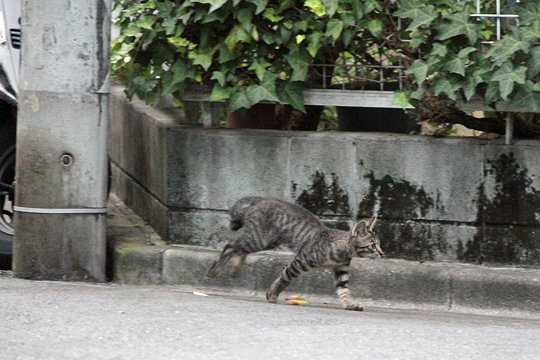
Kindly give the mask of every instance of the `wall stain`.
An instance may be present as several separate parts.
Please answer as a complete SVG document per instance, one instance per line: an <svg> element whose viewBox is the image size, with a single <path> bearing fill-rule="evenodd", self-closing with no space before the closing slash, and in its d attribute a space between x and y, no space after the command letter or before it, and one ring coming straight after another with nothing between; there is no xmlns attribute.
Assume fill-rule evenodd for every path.
<svg viewBox="0 0 540 360"><path fill-rule="evenodd" d="M486 195L485 182L479 186L477 199L478 209L477 221L480 227L472 241L468 241L465 246L458 244L457 253L457 258L463 261L478 263L500 263L520 265L540 265L540 240L539 231L532 227L540 225L540 192L532 186L533 180L529 175L528 170L521 167L512 152L506 154L502 154L495 160L487 162L485 176L494 178L495 184L495 196L491 199ZM515 225L526 225L516 227Z"/></svg>
<svg viewBox="0 0 540 360"><path fill-rule="evenodd" d="M408 180L394 180L391 176L387 175L377 180L372 171L363 177L368 179L370 183L370 188L367 196L359 205L359 214L364 217L369 217L379 203L378 215L384 218L401 219L413 219L426 216L430 209L436 206L436 201L430 196L426 192L422 187L413 185Z"/></svg>
<svg viewBox="0 0 540 360"><path fill-rule="evenodd" d="M396 257L413 260L433 260L438 252L446 252L446 242L443 235L437 232L428 224L423 224L415 220L421 217L425 217L433 207L444 211L444 207L440 203L440 194L437 194L436 199L432 197L420 186L413 185L407 180L395 180L390 175L386 175L381 178L376 178L371 172L363 176L369 180L370 186L368 194L360 203L358 207L358 219L370 217L376 212L378 216L382 218L377 230L385 252L390 257Z"/></svg>
<svg viewBox="0 0 540 360"><path fill-rule="evenodd" d="M341 186L339 182L339 178L335 173L331 173L329 184L325 172L317 171L311 176L311 185L308 189L303 191L296 199L296 203L301 206L317 215L332 215L351 216L349 201L349 197L347 193ZM298 185L292 181L292 191L293 197L296 197L296 193L298 189Z"/></svg>

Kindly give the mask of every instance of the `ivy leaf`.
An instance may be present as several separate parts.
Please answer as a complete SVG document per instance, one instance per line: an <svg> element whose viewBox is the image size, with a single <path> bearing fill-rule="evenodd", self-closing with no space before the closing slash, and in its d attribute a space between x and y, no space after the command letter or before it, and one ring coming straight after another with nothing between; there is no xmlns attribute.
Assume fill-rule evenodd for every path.
<svg viewBox="0 0 540 360"><path fill-rule="evenodd" d="M253 105L247 95L247 89L245 88L238 88L236 92L232 95L230 99L229 106L231 111L235 111L241 109L248 109Z"/></svg>
<svg viewBox="0 0 540 360"><path fill-rule="evenodd" d="M306 77L310 61L310 57L306 50L298 47L295 47L290 53L283 56L288 63L292 69L291 81L304 81Z"/></svg>
<svg viewBox="0 0 540 360"><path fill-rule="evenodd" d="M242 26L245 30L249 29L253 26L252 22L253 16L253 12L248 9L243 8L238 10L235 15L238 20Z"/></svg>
<svg viewBox="0 0 540 360"><path fill-rule="evenodd" d="M233 93L234 89L229 87L223 87L219 84L217 83L213 86L210 99L212 101L228 100L231 96L232 92Z"/></svg>
<svg viewBox="0 0 540 360"><path fill-rule="evenodd" d="M135 21L134 24L139 27L145 29L149 30L152 29L153 25L157 19L157 16L145 15Z"/></svg>
<svg viewBox="0 0 540 360"><path fill-rule="evenodd" d="M276 23L284 19L284 17L280 15L276 14L276 10L273 8L266 8L263 13L263 18L264 18L273 23Z"/></svg>
<svg viewBox="0 0 540 360"><path fill-rule="evenodd" d="M500 41L496 41L486 55L486 57L491 58L492 62L496 65L501 65L512 57L516 52L521 50L525 53L528 53L530 45L528 41L520 40L510 35L505 35Z"/></svg>
<svg viewBox="0 0 540 360"><path fill-rule="evenodd" d="M275 93L276 89L276 82L279 76L271 72L267 72L261 82L261 85L269 91Z"/></svg>
<svg viewBox="0 0 540 360"><path fill-rule="evenodd" d="M458 74L462 76L465 76L465 65L466 59L463 59L458 57L454 57L448 61L447 62L444 68L446 70L452 73Z"/></svg>
<svg viewBox="0 0 540 360"><path fill-rule="evenodd" d="M152 92L156 84L156 79L149 79L145 76L141 75L142 76L137 76L132 79L131 83L129 88L131 95L136 94L139 98L143 99L147 99L147 95Z"/></svg>
<svg viewBox="0 0 540 360"><path fill-rule="evenodd" d="M258 60L254 60L252 64L250 65L249 70L253 70L260 81L264 81L263 80L267 72L267 70L270 65L265 59L256 59Z"/></svg>
<svg viewBox="0 0 540 360"><path fill-rule="evenodd" d="M500 95L498 82L490 81L487 85L484 97L484 101L489 104L492 104L500 100Z"/></svg>
<svg viewBox="0 0 540 360"><path fill-rule="evenodd" d="M348 28L344 30L342 34L342 40L345 47L348 47L351 43L356 35L356 33L353 29L349 28Z"/></svg>
<svg viewBox="0 0 540 360"><path fill-rule="evenodd" d="M344 25L342 21L338 19L332 19L327 23L326 34L324 35L332 37L334 41L338 40L341 33L343 31Z"/></svg>
<svg viewBox="0 0 540 360"><path fill-rule="evenodd" d="M510 28L512 34L520 40L524 41L530 44L536 41L540 36L540 18L533 23L527 26L520 26L518 27L514 26Z"/></svg>
<svg viewBox="0 0 540 360"><path fill-rule="evenodd" d="M164 95L173 93L181 88L181 83L190 78L194 78L194 72L192 68L181 60L179 59L170 67L168 71L164 72L163 76L163 80L162 93Z"/></svg>
<svg viewBox="0 0 540 360"><path fill-rule="evenodd" d="M368 14L375 10L380 11L384 10L383 9L380 1L378 0L368 0L364 1L364 14Z"/></svg>
<svg viewBox="0 0 540 360"><path fill-rule="evenodd" d="M253 30L250 32L252 38L256 41L260 40L259 39L259 35L256 27L255 26L251 29Z"/></svg>
<svg viewBox="0 0 540 360"><path fill-rule="evenodd" d="M398 105L405 109L407 108L410 102L410 92L406 91L395 91L394 94L393 102Z"/></svg>
<svg viewBox="0 0 540 360"><path fill-rule="evenodd" d="M219 50L218 62L221 64L224 64L228 62L237 58L235 53L233 49L229 49L225 46L226 47L220 47Z"/></svg>
<svg viewBox="0 0 540 360"><path fill-rule="evenodd" d="M309 24L307 20L302 20L300 21L292 23L291 21L291 28L293 28L293 27L299 32L307 32L308 28L309 28Z"/></svg>
<svg viewBox="0 0 540 360"><path fill-rule="evenodd" d="M363 18L364 14L363 7L360 5L362 4L360 0L352 0L352 4L353 14L356 20L359 20Z"/></svg>
<svg viewBox="0 0 540 360"><path fill-rule="evenodd" d="M282 43L286 43L290 40L292 33L292 31L291 31L286 28L282 26L281 26L279 31L280 33L280 38Z"/></svg>
<svg viewBox="0 0 540 360"><path fill-rule="evenodd" d="M416 30L422 26L426 26L432 23L438 16L433 5L423 6L411 6L412 1L408 0L401 1L401 6L400 10L396 12L396 15L412 19L412 21L408 27L407 26L407 31L411 32Z"/></svg>
<svg viewBox="0 0 540 360"><path fill-rule="evenodd" d="M227 1L228 0L193 0L192 2L205 4L209 4L210 6L208 13L211 13L216 10L222 7Z"/></svg>
<svg viewBox="0 0 540 360"><path fill-rule="evenodd" d="M415 79L418 84L422 84L425 80L427 76L428 72L428 64L423 61L424 60L418 59L412 63L412 64L405 72L405 73L410 75L414 75Z"/></svg>
<svg viewBox="0 0 540 360"><path fill-rule="evenodd" d="M308 9L318 17L322 17L326 15L326 9L324 5L321 0L307 0L304 2L304 6L308 8Z"/></svg>
<svg viewBox="0 0 540 360"><path fill-rule="evenodd" d="M318 32L312 32L314 33L308 35L307 37L308 43L307 49L312 58L315 58L317 54L319 49L324 45L320 41L323 35L322 33Z"/></svg>
<svg viewBox="0 0 540 360"><path fill-rule="evenodd" d="M515 68L513 66L510 62L506 62L493 74L492 81L499 82L499 89L501 97L504 101L508 100L508 95L513 91L515 84L513 83L524 84L525 80L527 68L523 66L519 66Z"/></svg>
<svg viewBox="0 0 540 360"><path fill-rule="evenodd" d="M194 55L189 54L191 58L194 65L200 65L205 71L209 69L212 64L212 61L213 53L205 52L203 53L194 53Z"/></svg>
<svg viewBox="0 0 540 360"><path fill-rule="evenodd" d="M540 18L540 3L535 1L528 3L524 4L520 4L520 6L515 7L519 16L519 20L522 25L530 25L536 23Z"/></svg>
<svg viewBox="0 0 540 360"><path fill-rule="evenodd" d="M438 34L435 39L438 40L446 40L458 36L466 36L472 46L474 45L478 39L478 35L481 29L481 25L470 19L470 14L467 8L463 11L447 15L448 22L441 24L437 29Z"/></svg>
<svg viewBox="0 0 540 360"><path fill-rule="evenodd" d="M366 26L369 32L376 38L380 38L383 30L383 25L382 20L378 19L370 19L366 24Z"/></svg>
<svg viewBox="0 0 540 360"><path fill-rule="evenodd" d="M466 100L470 100L476 93L476 89L478 85L485 82L484 75L489 73L491 71L488 69L479 69L474 71L470 76L466 76L465 82L463 86L463 92Z"/></svg>
<svg viewBox="0 0 540 360"><path fill-rule="evenodd" d="M220 11L215 11L205 15L201 20L201 24L204 24L214 22L218 22L222 23L227 19L228 15L226 12Z"/></svg>
<svg viewBox="0 0 540 360"><path fill-rule="evenodd" d="M540 73L540 47L536 46L538 47L535 47L530 51L528 63L527 62L528 68L528 75L529 79L534 77Z"/></svg>
<svg viewBox="0 0 540 360"><path fill-rule="evenodd" d="M540 112L540 92L535 88L535 84L531 81L527 81L524 85L518 85L516 96L513 97L510 103L510 108L517 111L524 112Z"/></svg>
<svg viewBox="0 0 540 360"><path fill-rule="evenodd" d="M279 43L281 38L280 37L281 33L279 36L276 32L266 32L262 34L262 39L266 44L270 45L274 45L277 43Z"/></svg>
<svg viewBox="0 0 540 360"><path fill-rule="evenodd" d="M159 16L163 17L165 19L170 19L172 16L173 18L172 13L175 6L174 3L170 2L156 2L152 5L158 10L159 14Z"/></svg>
<svg viewBox="0 0 540 360"><path fill-rule="evenodd" d="M242 109L248 109L259 102L266 101L279 102L276 91L276 83L277 75L267 72L261 84L250 85L245 88L239 88L237 92L231 96L230 106L232 110Z"/></svg>
<svg viewBox="0 0 540 360"><path fill-rule="evenodd" d="M216 80L221 87L223 87L225 84L226 78L224 72L214 71L212 75L211 80Z"/></svg>
<svg viewBox="0 0 540 360"><path fill-rule="evenodd" d="M209 13L211 13L217 10L223 6L227 1L228 0L213 0L215 1L211 1L211 6L209 10Z"/></svg>
<svg viewBox="0 0 540 360"><path fill-rule="evenodd" d="M239 42L248 42L251 40L251 36L247 33L245 31L242 26L239 25L235 25L231 30L228 35L225 39L224 42L227 47L227 48L231 50L236 47Z"/></svg>
<svg viewBox="0 0 540 360"><path fill-rule="evenodd" d="M258 84L248 86L246 90L246 94L251 104L250 107L253 105L263 101L280 102L276 92L275 80L277 79L277 75L267 72L265 78L261 84L257 85Z"/></svg>
<svg viewBox="0 0 540 360"><path fill-rule="evenodd" d="M448 48L446 46L439 43L435 43L434 42L433 47L430 53L430 56L437 56L443 58L447 55L448 52Z"/></svg>
<svg viewBox="0 0 540 360"><path fill-rule="evenodd" d="M467 101L471 99L475 94L476 92L476 88L478 84L472 77L467 77L463 86L463 90L464 96Z"/></svg>
<svg viewBox="0 0 540 360"><path fill-rule="evenodd" d="M267 6L268 0L250 0L248 1L256 5L256 9L255 14L257 15L264 11Z"/></svg>
<svg viewBox="0 0 540 360"><path fill-rule="evenodd" d="M433 88L434 94L437 96L444 93L445 94L452 100L456 100L457 96L456 97L456 92L458 85L453 82L450 78L444 77L439 77L434 81Z"/></svg>
<svg viewBox="0 0 540 360"><path fill-rule="evenodd" d="M306 87L305 83L301 81L293 81L291 82L286 82L284 86L278 91L279 99L280 97L281 102L289 104L296 109L305 113L306 112L305 108L304 103L303 93Z"/></svg>
<svg viewBox="0 0 540 360"><path fill-rule="evenodd" d="M338 0L322 0L323 4L325 5L326 11L329 17L333 17L336 12L338 8L338 4L339 4Z"/></svg>
<svg viewBox="0 0 540 360"><path fill-rule="evenodd" d="M461 59L467 59L470 54L477 51L477 48L473 47L466 47L458 52L457 57Z"/></svg>
<svg viewBox="0 0 540 360"><path fill-rule="evenodd" d="M129 43L123 42L125 43L115 43L112 56L113 56L113 62L120 61L124 61L124 59L135 47L135 43L131 42Z"/></svg>
<svg viewBox="0 0 540 360"><path fill-rule="evenodd" d="M141 27L135 23L130 23L127 28L122 31L122 34L126 36L136 36L140 34L141 34Z"/></svg>
<svg viewBox="0 0 540 360"><path fill-rule="evenodd" d="M414 100L417 102L421 100L422 100L423 96L424 96L425 90L423 87L418 87L416 90L412 91L409 97L412 103L416 102Z"/></svg>
<svg viewBox="0 0 540 360"><path fill-rule="evenodd" d="M409 44L413 50L417 48L421 45L425 43L426 39L424 37L420 36L416 37L412 37L410 41Z"/></svg>

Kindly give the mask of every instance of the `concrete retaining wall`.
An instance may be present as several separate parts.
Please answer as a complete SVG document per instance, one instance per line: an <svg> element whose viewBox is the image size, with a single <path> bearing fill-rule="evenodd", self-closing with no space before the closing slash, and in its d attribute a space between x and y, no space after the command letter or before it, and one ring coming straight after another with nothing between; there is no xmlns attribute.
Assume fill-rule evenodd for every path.
<svg viewBox="0 0 540 360"><path fill-rule="evenodd" d="M220 247L234 235L228 228L227 209L239 198L246 195L272 196L298 203L315 213L332 226L349 227L355 220L377 214L381 220L378 230L385 252L392 257L417 260L456 261L540 266L540 171L540 141L517 141L515 145L503 145L502 141L455 138L438 139L427 137L380 133L292 132L253 130L203 129L184 124L182 115L169 109L154 110L136 101L128 103L117 87L111 97L111 136L110 152L113 165L113 189L119 197L150 223L169 243L176 243Z"/></svg>

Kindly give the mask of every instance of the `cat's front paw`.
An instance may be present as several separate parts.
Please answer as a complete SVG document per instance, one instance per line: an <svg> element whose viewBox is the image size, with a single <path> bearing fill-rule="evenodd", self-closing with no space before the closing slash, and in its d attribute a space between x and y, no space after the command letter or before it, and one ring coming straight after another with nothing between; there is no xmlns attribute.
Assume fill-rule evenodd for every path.
<svg viewBox="0 0 540 360"><path fill-rule="evenodd" d="M358 304L353 303L351 304L347 304L345 307L346 310L359 311L363 311L363 306L362 306Z"/></svg>

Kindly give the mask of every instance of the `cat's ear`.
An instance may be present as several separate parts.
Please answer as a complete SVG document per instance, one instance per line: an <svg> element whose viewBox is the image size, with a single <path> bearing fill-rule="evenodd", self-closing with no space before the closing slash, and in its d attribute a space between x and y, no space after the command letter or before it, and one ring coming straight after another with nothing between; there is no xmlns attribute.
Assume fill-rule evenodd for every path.
<svg viewBox="0 0 540 360"><path fill-rule="evenodd" d="M377 216L376 216L368 221L368 225L369 231L373 231L375 225L377 221Z"/></svg>
<svg viewBox="0 0 540 360"><path fill-rule="evenodd" d="M364 220L362 220L355 225L351 232L351 234L353 237L357 235L360 230L364 230L369 227L368 226L367 222Z"/></svg>

